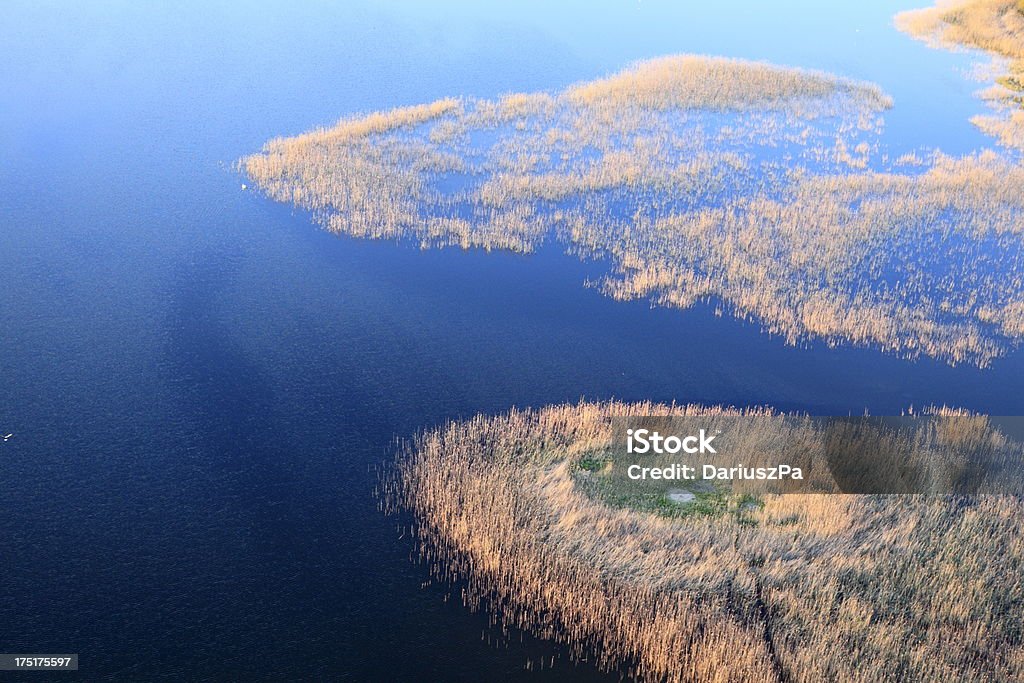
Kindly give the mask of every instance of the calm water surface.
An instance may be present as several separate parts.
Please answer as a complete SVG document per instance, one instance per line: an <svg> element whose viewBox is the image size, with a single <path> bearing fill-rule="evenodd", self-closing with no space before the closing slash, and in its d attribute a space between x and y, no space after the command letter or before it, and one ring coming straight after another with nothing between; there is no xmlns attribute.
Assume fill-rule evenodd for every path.
<svg viewBox="0 0 1024 683"><path fill-rule="evenodd" d="M236 4L155 5L3 3L0 18L0 431L16 433L0 451L0 652L80 652L82 680L221 679L463 680L601 678L590 667L567 664L555 647L513 634L508 646L495 647L484 617L468 613L410 559L411 545L377 509L375 468L388 458L393 439L452 418L552 402L613 398L761 404L820 413L893 412L914 404L947 403L1002 414L1024 414L1024 366L1019 352L986 371L895 359L870 350L787 347L752 325L716 317L708 309L653 310L644 302L616 303L581 285L603 272L549 247L532 256L440 250L338 238L317 230L306 216L244 191L230 164L274 135L293 134L346 114L426 101L452 94L491 96L513 90L552 89L612 71L635 59L682 51L768 59L874 80L896 97L885 140L894 154L925 145L960 154L987 143L966 120L980 108L960 73L972 59L929 50L890 28L895 3L787 3L766 11L760 3L698 9L657 2L569 3L556 10L539 1L486 9L475 3L310 4L273 8ZM555 670L529 674L525 662L555 656Z"/></svg>

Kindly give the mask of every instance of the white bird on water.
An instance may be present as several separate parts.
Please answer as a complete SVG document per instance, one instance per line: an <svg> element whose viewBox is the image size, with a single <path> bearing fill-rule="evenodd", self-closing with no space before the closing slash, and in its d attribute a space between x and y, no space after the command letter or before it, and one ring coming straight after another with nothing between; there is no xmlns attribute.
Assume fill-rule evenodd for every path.
<svg viewBox="0 0 1024 683"><path fill-rule="evenodd" d="M13 433L10 433L3 436L3 441L5 442L9 440L9 439L13 437Z"/></svg>

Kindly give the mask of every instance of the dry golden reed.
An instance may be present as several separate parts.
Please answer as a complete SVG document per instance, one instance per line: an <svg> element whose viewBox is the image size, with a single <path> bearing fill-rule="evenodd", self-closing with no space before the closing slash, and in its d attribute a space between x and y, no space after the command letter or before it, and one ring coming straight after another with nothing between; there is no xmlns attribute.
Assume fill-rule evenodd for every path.
<svg viewBox="0 0 1024 683"><path fill-rule="evenodd" d="M642 62L612 76L571 86L561 93L510 94L495 100L451 99L343 120L334 127L268 143L262 152L241 160L245 172L271 197L309 209L329 230L363 237L411 238L423 244L531 251L552 235L578 256L607 259L612 270L601 286L611 297L640 298L682 308L707 300L740 317L753 319L793 344L812 339L874 346L909 358L923 355L984 366L1016 345L1024 328L1024 263L1021 258L1024 223L1024 168L1000 155L985 152L963 158L910 154L889 165L877 146L882 112L893 104L878 87L822 73L739 60L682 55Z"/></svg>
<svg viewBox="0 0 1024 683"><path fill-rule="evenodd" d="M695 55L681 55L648 60L609 77L575 85L566 91L565 96L575 104L590 107L607 105L618 108L637 107L646 109L701 108L727 110L743 110L770 107L789 108L797 98L825 98L845 90L860 97L874 100L873 105L880 110L891 106L891 101L879 90L862 83L847 81L825 73L760 64L734 59L716 59Z"/></svg>
<svg viewBox="0 0 1024 683"><path fill-rule="evenodd" d="M1023 678L1024 543L1019 525L1024 506L1019 497L797 495L769 496L740 523L732 516L671 518L608 506L581 490L572 462L610 444L612 416L682 415L695 416L737 415L735 410L654 404L582 403L453 423L422 435L404 451L387 500L413 512L419 549L439 578L461 582L468 606L488 609L496 623L515 626L568 644L578 656L647 681L1017 681ZM983 418L955 421L949 434L938 428L932 439L968 447L991 436Z"/></svg>
<svg viewBox="0 0 1024 683"><path fill-rule="evenodd" d="M983 96L997 112L993 115L973 117L972 121L987 134L994 136L1004 145L1024 150L1024 4L1019 0L953 0L940 3L933 7L903 12L897 15L896 24L898 28L935 46L976 48L991 53L1005 62L1005 71L993 87L983 92Z"/></svg>

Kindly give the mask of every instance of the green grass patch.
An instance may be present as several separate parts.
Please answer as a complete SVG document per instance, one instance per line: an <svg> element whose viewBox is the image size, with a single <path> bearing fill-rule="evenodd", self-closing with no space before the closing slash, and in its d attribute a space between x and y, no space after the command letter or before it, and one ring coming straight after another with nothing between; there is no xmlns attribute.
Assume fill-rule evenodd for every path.
<svg viewBox="0 0 1024 683"><path fill-rule="evenodd" d="M599 472L605 467L608 462L608 459L595 456L586 456L575 463L576 469L591 472Z"/></svg>
<svg viewBox="0 0 1024 683"><path fill-rule="evenodd" d="M715 483L700 481L681 483L666 482L660 485L649 481L644 482L634 481L614 474L611 459L606 453L590 453L573 462L576 485L591 497L613 508L634 510L672 519L689 519L731 517L738 523L744 525L757 525L753 515L765 505L759 497L749 494L733 494L729 489ZM685 501L672 500L670 493L691 493L692 499Z"/></svg>

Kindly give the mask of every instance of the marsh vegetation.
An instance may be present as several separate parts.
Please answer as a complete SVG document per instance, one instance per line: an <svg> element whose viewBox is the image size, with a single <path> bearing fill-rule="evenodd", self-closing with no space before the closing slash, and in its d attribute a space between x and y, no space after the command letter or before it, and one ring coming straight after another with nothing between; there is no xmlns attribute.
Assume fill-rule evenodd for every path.
<svg viewBox="0 0 1024 683"><path fill-rule="evenodd" d="M269 197L309 210L327 230L362 237L411 240L421 245L532 251L551 238L575 255L609 264L600 288L609 296L683 308L705 301L797 344L813 340L869 346L910 358L922 355L985 367L1024 338L1024 167L1013 148L1023 147L1021 18L1016 0L971 0L899 17L900 28L940 44L978 47L1008 59L1006 71L986 95L996 114L974 120L1003 146L958 157L927 149L891 156L881 142L885 112L895 104L878 86L819 72L738 60L689 55L666 56L554 92L512 93L495 99L453 98L350 118L296 137L275 139L240 163L244 171ZM459 582L466 605L488 610L495 622L568 643L577 655L644 680L966 680L1024 679L1021 496L760 494L711 487L638 491L604 478L612 417L648 415L735 416L725 409L612 403L563 406L454 423L419 436L403 453L386 497L391 507L411 510L419 550L438 577ZM980 428L942 435L970 451L994 435L979 417Z"/></svg>
<svg viewBox="0 0 1024 683"><path fill-rule="evenodd" d="M873 346L907 357L925 355L984 366L1016 345L1024 332L1024 265L1020 256L1024 222L1024 167L994 151L956 158L933 152L889 157L878 143L883 113L893 103L878 87L822 73L736 60L684 55L645 61L616 74L551 93L518 93L491 100L459 98L344 119L335 126L269 142L261 152L241 160L244 171L270 197L308 209L329 230L363 237L412 239L424 246L446 245L530 251L551 237L581 257L605 260L611 269L599 285L609 296L683 308L710 300L721 310L752 320L795 345L809 339Z"/></svg>
<svg viewBox="0 0 1024 683"><path fill-rule="evenodd" d="M891 156L881 142L884 114L894 103L879 87L820 72L690 54L659 58L555 92L513 93L494 99L455 98L352 117L295 137L274 139L240 165L267 196L306 209L331 232L434 246L532 251L551 238L578 256L609 264L600 288L609 296L683 308L705 301L797 344L813 340L869 346L910 358L922 355L985 367L1024 338L1024 167L1012 148L1023 147L1021 19L1017 0L972 0L902 16L899 27L939 44L978 47L1008 59L1004 73L986 96L996 113L974 121L1004 147L956 157L932 149ZM737 412L713 407L606 403L554 407L456 423L422 434L405 448L385 496L391 508L411 511L418 549L437 577L458 582L467 606L487 610L496 622L567 643L577 655L644 680L694 681L837 680L1021 680L1024 676L1021 496L766 494L701 487L638 490L605 477L612 418L646 415L735 416ZM970 451L996 438L982 417L978 428L931 434Z"/></svg>
<svg viewBox="0 0 1024 683"><path fill-rule="evenodd" d="M577 655L645 681L852 681L913 680L1008 681L1024 677L1022 630L1024 547L1019 522L1024 509L1020 496L968 496L775 495L732 499L718 492L683 502L663 501L656 506L616 504L590 490L590 473L604 467L594 455L610 447L613 418L656 415L719 418L737 411L692 406L608 403L561 406L451 424L422 435L406 448L390 488L390 503L412 511L419 550L439 578L461 582L463 599L471 608L487 608L498 625L519 627L569 644ZM950 413L955 419L930 431L929 443L954 444L968 451L1000 437L984 418ZM766 438L755 411L751 439Z"/></svg>
<svg viewBox="0 0 1024 683"><path fill-rule="evenodd" d="M957 0L932 7L900 13L896 18L896 24L902 30L935 46L981 49L995 56L1003 73L989 89L983 91L982 96L995 112L991 115L978 115L971 120L985 132L997 138L1003 145L1024 150L1024 38L1024 2L1020 0Z"/></svg>

